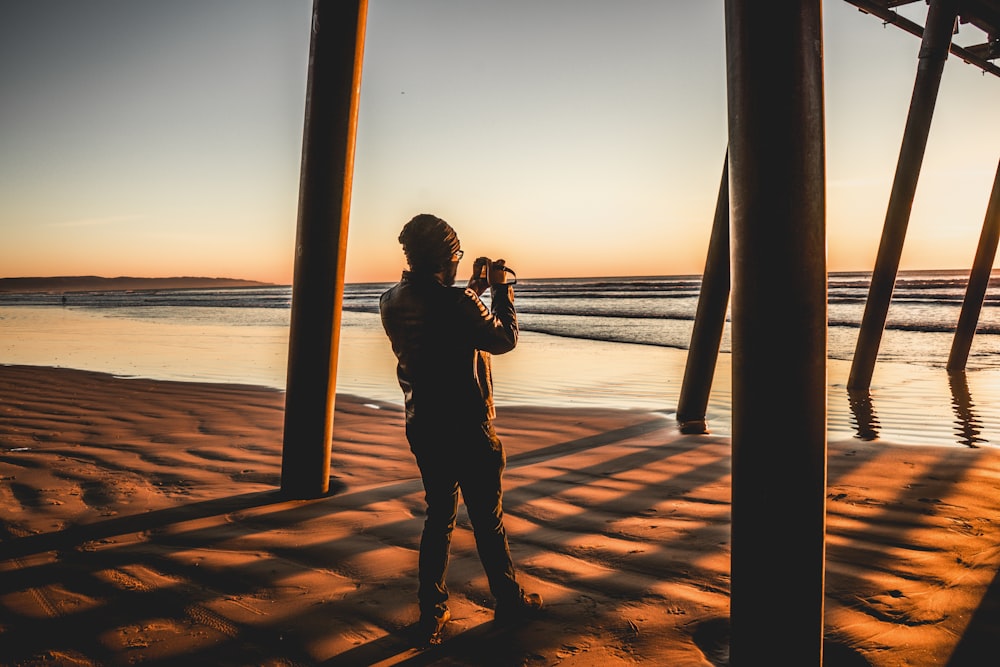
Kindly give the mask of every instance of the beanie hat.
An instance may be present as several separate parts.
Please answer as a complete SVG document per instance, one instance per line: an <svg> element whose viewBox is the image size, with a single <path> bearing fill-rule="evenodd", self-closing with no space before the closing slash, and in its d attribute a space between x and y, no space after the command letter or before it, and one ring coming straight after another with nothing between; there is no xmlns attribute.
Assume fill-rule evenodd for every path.
<svg viewBox="0 0 1000 667"><path fill-rule="evenodd" d="M419 214L405 224L398 238L411 269L416 270L437 270L446 265L461 245L454 229L445 221L431 214Z"/></svg>

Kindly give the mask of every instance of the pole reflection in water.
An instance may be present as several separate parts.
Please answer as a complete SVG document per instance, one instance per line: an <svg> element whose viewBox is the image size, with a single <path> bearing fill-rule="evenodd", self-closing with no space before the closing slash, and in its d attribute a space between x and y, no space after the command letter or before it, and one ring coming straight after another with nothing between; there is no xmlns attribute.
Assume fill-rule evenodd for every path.
<svg viewBox="0 0 1000 667"><path fill-rule="evenodd" d="M982 423L973 410L974 406L971 397L966 372L962 370L948 373L949 386L952 394L952 403L956 417L955 424L960 443L972 448L979 448L977 443L988 442L979 436L982 430Z"/></svg>
<svg viewBox="0 0 1000 667"><path fill-rule="evenodd" d="M874 410L869 389L864 388L860 389L847 389L849 402L857 432L857 437L864 441L872 441L878 439L878 433L879 422Z"/></svg>

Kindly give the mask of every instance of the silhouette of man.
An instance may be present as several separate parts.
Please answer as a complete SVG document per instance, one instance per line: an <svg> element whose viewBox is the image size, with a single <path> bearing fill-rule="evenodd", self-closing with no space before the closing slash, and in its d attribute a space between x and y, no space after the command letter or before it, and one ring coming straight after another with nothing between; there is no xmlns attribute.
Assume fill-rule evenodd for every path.
<svg viewBox="0 0 1000 667"><path fill-rule="evenodd" d="M380 316L398 362L396 375L405 396L405 434L420 471L425 493L426 515L420 543L418 573L419 634L422 641L438 643L443 626L450 618L446 577L452 534L456 521L460 489L472 524L478 553L495 600L494 623L507 624L531 617L543 605L539 594L526 594L516 580L503 520L501 480L507 457L495 430L490 355L507 353L517 345L518 331L513 292L503 260L478 259L466 289L454 286L462 251L456 233L448 223L430 214L419 214L406 223L398 237L409 265L399 282L380 296ZM490 286L492 307L488 309L479 297Z"/></svg>

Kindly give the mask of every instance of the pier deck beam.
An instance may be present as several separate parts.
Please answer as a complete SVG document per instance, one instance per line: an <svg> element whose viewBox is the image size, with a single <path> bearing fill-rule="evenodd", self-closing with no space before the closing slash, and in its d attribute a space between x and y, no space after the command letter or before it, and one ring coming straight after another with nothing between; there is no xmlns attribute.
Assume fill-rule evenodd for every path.
<svg viewBox="0 0 1000 667"><path fill-rule="evenodd" d="M965 370L973 339L989 282L1000 236L1000 163L996 173L975 257L947 364L947 371L952 372Z"/></svg>
<svg viewBox="0 0 1000 667"><path fill-rule="evenodd" d="M708 251L700 289L698 303L678 401L676 418L682 434L709 433L706 419L708 402L716 368L730 295L730 264L729 176L727 151L721 179Z"/></svg>
<svg viewBox="0 0 1000 667"><path fill-rule="evenodd" d="M848 380L848 389L869 389L886 321L921 166L945 63L947 59L958 9L956 0L931 0L923 32L914 87L878 252Z"/></svg>
<svg viewBox="0 0 1000 667"><path fill-rule="evenodd" d="M727 58L732 264L732 391L731 664L738 667L774 663L773 618L782 618L782 664L822 665L825 548L827 279L825 225L825 164L821 0L802 0L773 3L727 0L725 4Z"/></svg>
<svg viewBox="0 0 1000 667"><path fill-rule="evenodd" d="M320 497L330 492L330 464L346 251L367 5L367 0L314 0L310 50L292 297L281 477L281 493L294 498Z"/></svg>

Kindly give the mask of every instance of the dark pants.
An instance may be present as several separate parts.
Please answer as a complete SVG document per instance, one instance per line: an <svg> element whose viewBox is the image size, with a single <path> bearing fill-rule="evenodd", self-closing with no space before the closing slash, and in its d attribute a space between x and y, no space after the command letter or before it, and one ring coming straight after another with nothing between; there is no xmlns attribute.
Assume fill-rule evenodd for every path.
<svg viewBox="0 0 1000 667"><path fill-rule="evenodd" d="M505 453L490 421L481 424L434 426L406 425L406 435L422 476L427 510L420 544L418 598L421 614L439 616L447 606L448 592L446 577L452 533L456 522L460 489L473 528L479 557L488 579L490 589L496 601L500 604L517 600L522 592L516 580L503 521L501 478L506 462Z"/></svg>

